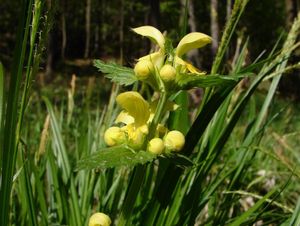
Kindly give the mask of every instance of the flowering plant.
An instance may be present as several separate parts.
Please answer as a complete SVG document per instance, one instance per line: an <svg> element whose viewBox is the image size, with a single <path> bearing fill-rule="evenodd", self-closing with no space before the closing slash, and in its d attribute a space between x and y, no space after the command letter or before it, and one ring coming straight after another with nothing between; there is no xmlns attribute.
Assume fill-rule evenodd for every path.
<svg viewBox="0 0 300 226"><path fill-rule="evenodd" d="M122 110L116 118L113 125L104 131L104 141L108 148L103 149L94 155L84 159L78 164L79 168L112 167L127 165L143 164L154 159L159 155L172 156L182 150L185 144L185 138L183 132L176 130L169 130L166 125L166 119L170 111L174 111L181 107L172 102L178 92L195 87L212 87L228 85L230 83L236 83L240 78L236 76L208 75L183 59L184 55L190 50L203 47L212 41L208 35L198 32L193 32L186 35L180 40L176 48L173 48L170 41L157 29L151 26L142 26L132 29L133 32L150 39L153 43L157 45L157 50L145 56L138 58L134 68L129 68L113 63L106 63L100 60L95 60L94 65L112 81L120 85L128 86L141 83L142 87L149 86L154 91L153 96L149 101L144 99L142 91L128 91L121 93L116 97L116 101ZM120 156L127 156L121 159ZM180 158L181 155L176 154Z"/></svg>

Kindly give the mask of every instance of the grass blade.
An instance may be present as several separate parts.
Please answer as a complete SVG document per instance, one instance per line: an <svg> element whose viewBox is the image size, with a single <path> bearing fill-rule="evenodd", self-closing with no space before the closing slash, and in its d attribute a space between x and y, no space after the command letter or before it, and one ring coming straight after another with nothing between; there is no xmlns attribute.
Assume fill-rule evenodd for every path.
<svg viewBox="0 0 300 226"><path fill-rule="evenodd" d="M17 38L13 61L12 68L9 91L7 96L8 100L6 102L7 104L5 116L6 117L5 122L4 131L3 146L1 147L2 155L2 170L1 174L2 180L6 183L1 183L0 198L0 225L8 225L8 220L10 209L9 203L12 185L12 179L15 168L17 150L18 142L18 134L16 134L18 113L19 101L19 93L21 82L22 73L24 66L25 54L27 47L27 43L32 12L32 0L25 1L25 0L21 2L21 13L18 28Z"/></svg>
<svg viewBox="0 0 300 226"><path fill-rule="evenodd" d="M44 96L44 101L46 105L50 116L52 132L53 132L56 149L56 150L55 154L59 165L62 169L62 176L64 183L68 183L67 182L70 177L71 171L71 169L65 146L63 142L63 141L58 123L51 104L49 100L45 97Z"/></svg>
<svg viewBox="0 0 300 226"><path fill-rule="evenodd" d="M242 225L242 223L246 221L248 217L260 208L268 198L274 194L276 190L274 189L269 192L261 199L247 211L245 212L239 217L230 224L228 225L231 226L237 226Z"/></svg>

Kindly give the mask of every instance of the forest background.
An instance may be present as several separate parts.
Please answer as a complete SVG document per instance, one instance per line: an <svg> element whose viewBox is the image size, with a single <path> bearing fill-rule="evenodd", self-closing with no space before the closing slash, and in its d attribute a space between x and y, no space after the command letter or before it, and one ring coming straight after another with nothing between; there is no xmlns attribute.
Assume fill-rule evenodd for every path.
<svg viewBox="0 0 300 226"><path fill-rule="evenodd" d="M140 42L138 37L131 32L131 28L147 24L157 27L160 31L168 31L168 35L175 40L179 40L180 32L180 26L183 26L186 0L142 0L138 1L122 0L114 0L108 1L100 0L73 1L69 0L53 1L46 1L47 6L53 10L54 15L51 21L51 28L48 36L41 69L43 73L42 81L46 78L51 80L61 73L69 77L74 73L78 75L93 75L97 71L92 66L92 59L117 60L122 61L124 65L132 65L137 57L149 52L149 42ZM289 28L299 9L300 2L296 0L254 0L249 2L235 33L235 38L240 37L249 38L248 57L248 64L264 51L270 51L280 35L286 35ZM226 22L231 12L233 1L229 0L223 1L212 0L210 1L189 1L188 14L188 31L197 31L210 34L214 41L211 49L207 48L199 53L198 50L192 51L187 57L200 68L207 71L211 65ZM5 67L9 67L12 60L12 50L15 43L18 15L20 9L18 1L3 0L1 4L0 26L0 59ZM300 91L295 84L300 84L299 71L293 71L293 76L283 76L279 88L281 95L294 99L300 98ZM226 57L231 61L238 46L236 42L232 42ZM291 58L295 63L299 58L299 51Z"/></svg>

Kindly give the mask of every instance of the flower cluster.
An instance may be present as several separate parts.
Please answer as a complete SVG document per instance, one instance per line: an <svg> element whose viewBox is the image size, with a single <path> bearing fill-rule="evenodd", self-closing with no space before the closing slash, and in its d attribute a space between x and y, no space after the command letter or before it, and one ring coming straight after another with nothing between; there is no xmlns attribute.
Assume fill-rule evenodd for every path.
<svg viewBox="0 0 300 226"><path fill-rule="evenodd" d="M182 56L190 50L203 47L211 42L211 38L207 35L199 32L194 32L190 33L183 37L175 49L166 49L166 40L161 32L155 28L151 26L144 26L133 29L133 31L140 35L147 37L156 44L159 46L159 50L143 57L139 58L137 63L134 68L134 72L139 80L146 82L151 85L154 89L158 87L157 84L157 79L161 79L168 90L176 89L176 82L181 73L189 74L194 75L204 75L205 73L196 68L191 64L183 60Z"/></svg>
<svg viewBox="0 0 300 226"><path fill-rule="evenodd" d="M171 94L181 89L177 84L179 77L183 75L188 76L196 76L205 74L196 68L191 64L183 60L181 57L191 49L200 48L211 42L211 38L203 33L196 32L190 33L183 37L175 49L172 48L160 31L151 26L141 26L132 30L138 34L147 37L156 44L158 45L158 51L139 58L134 68L135 75L138 80L149 85L156 91L160 92L160 99L149 103L144 99L140 93L133 91L125 92L118 95L116 99L119 106L123 109L117 117L115 122L117 126L110 127L105 132L104 137L105 143L109 146L113 146L125 144L136 150L145 150L157 154L167 153L171 151L179 151L183 148L185 141L184 135L180 132L175 130L170 131L159 122L162 117L167 111L175 110L179 106L167 101Z"/></svg>
<svg viewBox="0 0 300 226"><path fill-rule="evenodd" d="M153 138L145 145L145 141L149 133L149 126L152 122L156 109L156 101L149 104L138 92L132 91L119 94L116 99L117 102L123 110L117 117L115 121L116 124L121 124L121 127L114 126L107 129L104 135L105 143L109 146L119 145L125 143L130 147L136 150L139 150L146 146L148 151L156 154L160 154L164 151L180 151L185 143L183 134L178 131L168 131L168 129L162 125L158 124ZM175 110L178 106L170 103L166 106L166 110Z"/></svg>

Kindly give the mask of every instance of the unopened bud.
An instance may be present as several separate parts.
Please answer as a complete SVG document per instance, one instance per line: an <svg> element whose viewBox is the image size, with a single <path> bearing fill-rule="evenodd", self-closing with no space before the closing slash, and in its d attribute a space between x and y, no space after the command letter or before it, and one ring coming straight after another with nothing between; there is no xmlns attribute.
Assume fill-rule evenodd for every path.
<svg viewBox="0 0 300 226"><path fill-rule="evenodd" d="M139 61L138 61L134 68L134 71L136 75L139 80L144 80L148 78L151 73L154 69L154 67L151 61L147 60L141 60Z"/></svg>
<svg viewBox="0 0 300 226"><path fill-rule="evenodd" d="M176 69L172 66L167 64L163 66L160 71L160 76L163 81L168 82L175 80L176 76Z"/></svg>
<svg viewBox="0 0 300 226"><path fill-rule="evenodd" d="M90 217L89 222L89 226L110 226L111 224L111 220L109 216L103 213L101 213L99 212L94 214Z"/></svg>
<svg viewBox="0 0 300 226"><path fill-rule="evenodd" d="M158 155L162 153L165 147L164 144L163 140L159 138L154 138L151 140L150 141L148 145L148 151L154 154L157 154Z"/></svg>
<svg viewBox="0 0 300 226"><path fill-rule="evenodd" d="M118 127L111 127L107 129L104 134L104 139L105 143L109 146L114 146L123 143L125 140L125 133Z"/></svg>
<svg viewBox="0 0 300 226"><path fill-rule="evenodd" d="M167 150L174 151L180 151L183 147L185 143L185 139L184 135L180 132L176 130L175 130L168 132L164 139L164 143L167 149Z"/></svg>

